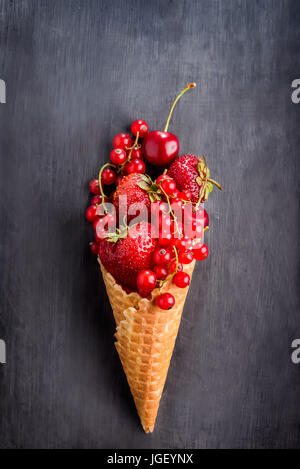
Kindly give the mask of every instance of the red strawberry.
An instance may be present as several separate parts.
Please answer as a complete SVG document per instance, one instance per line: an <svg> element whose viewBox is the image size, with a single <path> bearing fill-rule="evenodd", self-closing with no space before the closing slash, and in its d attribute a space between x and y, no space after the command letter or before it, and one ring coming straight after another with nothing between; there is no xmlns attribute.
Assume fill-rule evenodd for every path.
<svg viewBox="0 0 300 469"><path fill-rule="evenodd" d="M128 214L128 210L130 206L131 215L128 217L128 221L138 215L141 207L145 206L149 212L151 203L148 192L143 189L138 185L142 183L142 176L137 173L132 173L122 179L119 183L113 196L113 203L116 208L117 212L121 211ZM127 196L127 204L125 208L124 204L120 196Z"/></svg>
<svg viewBox="0 0 300 469"><path fill-rule="evenodd" d="M191 201L194 203L198 203L203 202L207 199L208 195L212 190L213 184L222 190L221 186L210 178L210 174L204 157L199 159L196 155L185 155L177 158L170 166L167 174L175 180L177 188L181 191L188 190L192 193Z"/></svg>
<svg viewBox="0 0 300 469"><path fill-rule="evenodd" d="M151 224L147 222L142 222L128 229L127 237L121 237L115 242L111 242L105 239L100 242L99 251L99 256L101 261L104 266L122 286L126 287L132 290L137 290L137 276L139 271L145 269L152 269L153 265L152 255L158 244L158 240L151 237Z"/></svg>
<svg viewBox="0 0 300 469"><path fill-rule="evenodd" d="M171 164L167 174L175 180L177 188L181 191L188 190L192 193L191 201L196 203L199 199L199 195L200 187L196 181L196 179L199 175L197 168L199 162L199 158L194 155L185 155L179 157Z"/></svg>

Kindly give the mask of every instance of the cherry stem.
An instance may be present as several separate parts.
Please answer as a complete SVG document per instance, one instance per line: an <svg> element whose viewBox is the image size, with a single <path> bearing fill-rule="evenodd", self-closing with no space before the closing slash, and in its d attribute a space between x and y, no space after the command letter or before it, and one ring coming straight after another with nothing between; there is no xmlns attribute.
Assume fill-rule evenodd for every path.
<svg viewBox="0 0 300 469"><path fill-rule="evenodd" d="M110 166L111 167L116 168L116 166L114 164L110 163L106 163L106 164L102 166L100 170L98 179L99 187L102 198L101 204L103 205L104 211L106 215L108 212L108 211L105 204L105 200L106 196L103 190L102 181L102 175L103 171L105 168Z"/></svg>
<svg viewBox="0 0 300 469"><path fill-rule="evenodd" d="M170 120L171 117L175 106L178 101L181 97L188 89L196 87L196 83L190 83L176 98L173 103L167 120L164 130L164 132L167 132Z"/></svg>

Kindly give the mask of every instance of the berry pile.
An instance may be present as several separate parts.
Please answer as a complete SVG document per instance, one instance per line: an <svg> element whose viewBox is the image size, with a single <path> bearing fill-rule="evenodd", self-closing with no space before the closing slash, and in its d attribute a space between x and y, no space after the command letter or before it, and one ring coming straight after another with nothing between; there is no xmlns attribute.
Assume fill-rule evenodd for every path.
<svg viewBox="0 0 300 469"><path fill-rule="evenodd" d="M137 291L142 298L150 298L155 287L161 289L169 281L179 288L187 288L190 283L190 275L183 270L185 265L206 259L208 255L208 247L200 241L209 225L208 214L201 204L206 200L214 185L221 189L219 184L211 179L205 157L199 158L193 155L178 156L179 144L177 137L167 131L171 115L178 99L196 84L190 84L180 94L173 103L164 131L149 131L148 124L142 120L136 120L131 126L132 136L126 133L117 134L113 139L110 160L100 170L98 179L92 180L89 185L92 195L91 204L86 211L86 219L92 223L96 240L90 244L91 252L99 257L104 266L127 291ZM170 292L164 292L156 296L156 305L166 311L174 306L175 298ZM154 165L163 167L170 165L154 182L146 172L145 160ZM105 193L110 186L112 190L109 196Z"/></svg>

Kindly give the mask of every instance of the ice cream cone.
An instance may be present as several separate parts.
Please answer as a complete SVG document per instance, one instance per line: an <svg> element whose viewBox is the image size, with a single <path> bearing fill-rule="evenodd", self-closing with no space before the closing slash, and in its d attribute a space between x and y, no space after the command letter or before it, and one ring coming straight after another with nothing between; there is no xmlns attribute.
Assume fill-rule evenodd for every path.
<svg viewBox="0 0 300 469"><path fill-rule="evenodd" d="M189 287L183 288L178 288L170 281L163 286L162 292L169 291L175 298L175 304L172 309L166 311L157 307L155 299L159 294L159 289L153 290L151 299L143 299L136 293L126 293L113 277L103 266L98 258L107 292L116 323L116 340L115 344L127 378L143 428L146 433L152 432L154 427L158 409L174 347L179 327L184 304ZM194 260L191 264L185 266L185 272L192 276L195 264Z"/></svg>

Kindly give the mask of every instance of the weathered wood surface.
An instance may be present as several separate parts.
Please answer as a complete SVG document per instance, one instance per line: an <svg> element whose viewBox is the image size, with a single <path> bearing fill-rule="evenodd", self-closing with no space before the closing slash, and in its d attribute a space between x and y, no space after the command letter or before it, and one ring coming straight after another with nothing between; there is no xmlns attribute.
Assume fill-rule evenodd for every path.
<svg viewBox="0 0 300 469"><path fill-rule="evenodd" d="M153 1L1 0L0 5L0 78L7 82L7 102L0 107L1 196L1 300L0 337L7 343L7 363L0 366L0 447L196 448L217 447L298 447L300 439L300 412L299 401L300 369L290 359L292 339L300 337L299 300L299 151L300 105L291 104L291 82L300 72L300 1L215 1ZM95 176L100 164L108 158L112 137L137 118L144 118L153 129L163 127L172 97L190 81L197 81L198 87L186 95L173 116L170 128L180 137L181 151L206 154L213 175L226 188L222 194L215 192L207 204L212 225L206 238L211 252L209 259L196 268L153 436L143 434L113 343L114 323L97 263L87 248L92 233L82 217L88 202L88 181Z"/></svg>

